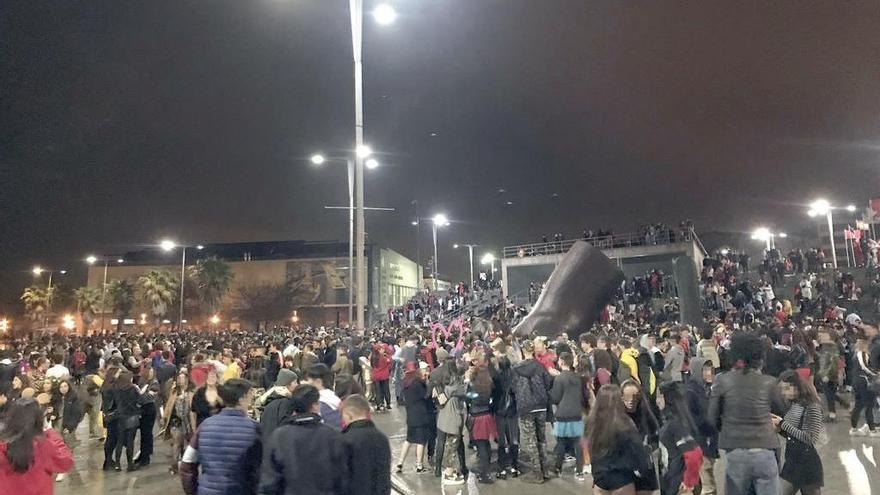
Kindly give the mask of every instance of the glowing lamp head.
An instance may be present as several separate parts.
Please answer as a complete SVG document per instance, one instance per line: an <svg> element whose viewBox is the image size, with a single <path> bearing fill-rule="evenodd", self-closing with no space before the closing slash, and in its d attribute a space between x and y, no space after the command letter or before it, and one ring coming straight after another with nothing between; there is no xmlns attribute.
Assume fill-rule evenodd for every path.
<svg viewBox="0 0 880 495"><path fill-rule="evenodd" d="M73 316L69 314L65 314L67 315L64 315L62 321L62 325L65 329L69 330L73 330L74 329L76 325L75 320Z"/></svg>
<svg viewBox="0 0 880 495"><path fill-rule="evenodd" d="M810 209L814 214L810 216L815 216L824 215L828 213L831 209L831 205L828 201L823 199L819 199L810 204Z"/></svg>
<svg viewBox="0 0 880 495"><path fill-rule="evenodd" d="M754 240L759 240L764 241L768 240L771 236L769 229L763 227L756 229L753 233L751 237Z"/></svg>
<svg viewBox="0 0 880 495"><path fill-rule="evenodd" d="M375 21L379 24L384 26L392 24L396 19L398 15L396 11L390 4L382 3L375 7L372 13Z"/></svg>
<svg viewBox="0 0 880 495"><path fill-rule="evenodd" d="M362 145L357 147L356 152L357 156L361 158L366 158L372 155L372 150L369 146L365 145Z"/></svg>
<svg viewBox="0 0 880 495"><path fill-rule="evenodd" d="M320 154L314 154L316 155L312 155L310 159L312 163L316 165L319 165L323 164L326 160L324 156Z"/></svg>
<svg viewBox="0 0 880 495"><path fill-rule="evenodd" d="M35 266L32 270L32 273L37 276L41 275L43 273L44 269L39 266Z"/></svg>
<svg viewBox="0 0 880 495"><path fill-rule="evenodd" d="M219 323L220 323L221 319L219 315L215 314L210 318L210 322L215 325Z"/></svg>
<svg viewBox="0 0 880 495"><path fill-rule="evenodd" d="M120 258L115 261L119 264L120 264L124 263L124 259Z"/></svg>
<svg viewBox="0 0 880 495"><path fill-rule="evenodd" d="M495 256L490 253L488 253L483 256L481 260L482 264L490 264L495 261Z"/></svg>
<svg viewBox="0 0 880 495"><path fill-rule="evenodd" d="M176 243L173 241L166 239L161 241L160 242L160 246L162 250L167 252L172 250L176 248Z"/></svg>
<svg viewBox="0 0 880 495"><path fill-rule="evenodd" d="M855 212L857 208L856 207L856 206L851 204L846 207L846 210L849 212Z"/></svg>
<svg viewBox="0 0 880 495"><path fill-rule="evenodd" d="M432 219L433 222L435 226L441 227L449 225L449 221L447 217L443 214L436 214Z"/></svg>
<svg viewBox="0 0 880 495"><path fill-rule="evenodd" d="M454 244L453 247L455 249L457 249L461 246L458 244Z"/></svg>
<svg viewBox="0 0 880 495"><path fill-rule="evenodd" d="M778 236L783 239L788 237L787 233L782 232L784 233L779 233Z"/></svg>
<svg viewBox="0 0 880 495"><path fill-rule="evenodd" d="M95 264L97 261L97 257L93 255L91 255L86 258L86 262L91 265Z"/></svg>
<svg viewBox="0 0 880 495"><path fill-rule="evenodd" d="M374 158L368 158L364 163L365 167L372 170L373 169L379 167L379 161Z"/></svg>

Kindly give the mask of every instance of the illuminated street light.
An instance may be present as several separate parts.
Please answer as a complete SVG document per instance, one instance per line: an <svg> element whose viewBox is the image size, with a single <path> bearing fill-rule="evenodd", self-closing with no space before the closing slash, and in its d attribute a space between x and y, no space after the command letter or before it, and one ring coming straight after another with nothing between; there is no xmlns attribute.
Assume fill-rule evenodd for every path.
<svg viewBox="0 0 880 495"><path fill-rule="evenodd" d="M210 318L210 322L215 325L219 323L220 323L221 319L219 315L217 313Z"/></svg>
<svg viewBox="0 0 880 495"><path fill-rule="evenodd" d="M778 236L783 239L788 237L787 233L782 232L784 233L779 233Z"/></svg>
<svg viewBox="0 0 880 495"><path fill-rule="evenodd" d="M181 247L181 261L180 284L179 310L178 319L178 326L179 330L183 330L183 324L187 322L184 318L184 303L185 274L186 254L187 248L194 248L200 250L204 249L204 245L194 245L178 244L168 238L160 241L159 245L163 251L169 252L178 247Z"/></svg>
<svg viewBox="0 0 880 495"><path fill-rule="evenodd" d="M438 228L448 226L449 222L448 218L443 214L438 213L432 217L433 246L434 248L433 271L432 276L434 283L434 290L437 290L437 274L439 273L438 264L437 234Z"/></svg>
<svg viewBox="0 0 880 495"><path fill-rule="evenodd" d="M857 209L855 205L853 205L851 204L847 206L846 209L848 212L855 212L856 210Z"/></svg>
<svg viewBox="0 0 880 495"><path fill-rule="evenodd" d="M379 165L379 161L374 158L368 158L364 163L364 164L367 168L372 170L373 169L377 168Z"/></svg>
<svg viewBox="0 0 880 495"><path fill-rule="evenodd" d="M324 163L326 159L323 155L319 154L314 154L310 159L312 163L316 165L320 165Z"/></svg>
<svg viewBox="0 0 880 495"><path fill-rule="evenodd" d="M365 145L361 145L356 147L356 152L357 156L361 158L365 158L369 157L372 153L372 149L369 146Z"/></svg>
<svg viewBox="0 0 880 495"><path fill-rule="evenodd" d="M115 261L119 264L123 264L124 263L124 259L120 258L119 258Z"/></svg>
<svg viewBox="0 0 880 495"><path fill-rule="evenodd" d="M167 252L171 251L172 250L177 246L175 242L167 239L165 239L160 241L160 245L161 249Z"/></svg>
<svg viewBox="0 0 880 495"><path fill-rule="evenodd" d="M197 245L196 248L198 250L202 250L204 249L204 245Z"/></svg>
<svg viewBox="0 0 880 495"><path fill-rule="evenodd" d="M376 22L381 25L390 25L395 21L398 15L396 11L391 5L385 3L381 3L373 10L372 14Z"/></svg>
<svg viewBox="0 0 880 495"><path fill-rule="evenodd" d="M98 260L97 256L91 255L86 258L86 262L91 265L94 265Z"/></svg>
<svg viewBox="0 0 880 495"><path fill-rule="evenodd" d="M76 324L73 316L69 314L65 314L67 315L64 315L62 321L63 321L62 326L69 331L75 329Z"/></svg>
<svg viewBox="0 0 880 495"><path fill-rule="evenodd" d="M32 273L36 276L40 276L43 272L44 270L40 266L36 266L32 269Z"/></svg>
<svg viewBox="0 0 880 495"><path fill-rule="evenodd" d="M833 209L844 209L851 213L856 211L856 206L851 204L844 208L832 206L826 199L819 199L810 204L810 208L807 213L809 217L819 217L825 215L829 233L829 239L831 247L833 266L836 270L838 267L834 237L833 220Z"/></svg>
<svg viewBox="0 0 880 495"><path fill-rule="evenodd" d="M0 318L0 333L4 333L8 331L10 326L10 321L6 318Z"/></svg>
<svg viewBox="0 0 880 495"><path fill-rule="evenodd" d="M493 275L496 271L495 264L496 259L494 255L490 253L486 253L481 259L481 263L485 265L487 264L491 266L491 277L494 281L495 276Z"/></svg>

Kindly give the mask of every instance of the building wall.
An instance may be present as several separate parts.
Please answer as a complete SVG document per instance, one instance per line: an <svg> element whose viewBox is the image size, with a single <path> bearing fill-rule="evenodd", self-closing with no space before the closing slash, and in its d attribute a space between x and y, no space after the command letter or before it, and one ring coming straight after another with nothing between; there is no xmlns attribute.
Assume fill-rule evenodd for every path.
<svg viewBox="0 0 880 495"><path fill-rule="evenodd" d="M385 312L387 308L404 304L417 292L422 275L421 270L417 263L390 249L380 249L378 263L373 266L377 276L373 279L377 293L372 300L374 304L372 309L376 312Z"/></svg>

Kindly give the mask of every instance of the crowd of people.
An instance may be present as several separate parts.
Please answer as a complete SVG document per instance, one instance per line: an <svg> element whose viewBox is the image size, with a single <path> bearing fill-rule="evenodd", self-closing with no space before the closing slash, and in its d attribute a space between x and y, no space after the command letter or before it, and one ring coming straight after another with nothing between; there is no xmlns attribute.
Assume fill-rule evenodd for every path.
<svg viewBox="0 0 880 495"><path fill-rule="evenodd" d="M387 327L366 338L338 329L278 329L274 331L21 339L9 342L0 362L0 484L15 486L52 486L46 474L69 471L79 423L88 421L90 440L103 439L106 471L133 471L151 463L155 430L172 445L171 471L180 475L186 493L390 493L390 472L431 472L447 485L462 484L472 468L481 483L518 478L518 482L539 483L561 476L583 483L590 474L597 493L694 493L715 493L713 467L721 449L727 453L726 494L775 494L781 482L787 492L819 493L823 479L817 448L826 439L822 421L836 421L837 406L850 407L840 394L852 389L851 435L880 437L875 420L880 352L877 328L854 321L778 319L773 311L765 310L736 330L729 314L698 329L669 321L639 328L626 319L611 319L570 341L567 335L518 339L510 335L453 330L448 335L420 327ZM406 409L406 438L395 462L387 439L369 418L398 405ZM785 461L778 470L778 432L786 439ZM468 448L476 450L476 467L466 465ZM555 450L548 456L549 432L555 440Z"/></svg>

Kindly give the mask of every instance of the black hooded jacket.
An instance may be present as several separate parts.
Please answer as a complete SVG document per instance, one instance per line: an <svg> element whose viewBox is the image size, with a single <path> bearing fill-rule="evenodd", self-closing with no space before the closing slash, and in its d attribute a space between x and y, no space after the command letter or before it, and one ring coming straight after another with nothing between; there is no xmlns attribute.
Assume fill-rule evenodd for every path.
<svg viewBox="0 0 880 495"><path fill-rule="evenodd" d="M549 392L552 386L552 378L541 363L533 359L525 359L513 367L514 379L514 388L518 413L522 415L547 409L550 401L550 396Z"/></svg>

